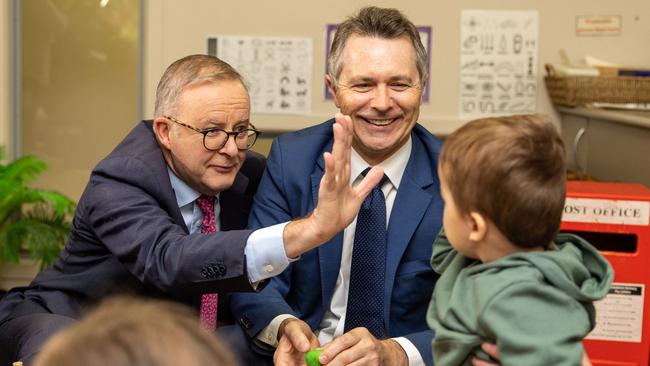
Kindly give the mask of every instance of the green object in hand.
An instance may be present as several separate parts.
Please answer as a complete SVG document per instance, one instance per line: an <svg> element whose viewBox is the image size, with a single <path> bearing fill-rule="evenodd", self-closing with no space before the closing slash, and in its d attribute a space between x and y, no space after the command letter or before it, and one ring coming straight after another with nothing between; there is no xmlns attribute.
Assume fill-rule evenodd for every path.
<svg viewBox="0 0 650 366"><path fill-rule="evenodd" d="M307 366L321 366L321 363L320 363L318 358L320 354L323 351L320 349L315 349L307 352L305 356Z"/></svg>

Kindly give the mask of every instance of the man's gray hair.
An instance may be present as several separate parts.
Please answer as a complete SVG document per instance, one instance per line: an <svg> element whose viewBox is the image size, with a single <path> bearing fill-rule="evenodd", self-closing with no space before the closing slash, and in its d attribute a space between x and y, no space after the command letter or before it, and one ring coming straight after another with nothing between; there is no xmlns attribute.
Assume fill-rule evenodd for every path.
<svg viewBox="0 0 650 366"><path fill-rule="evenodd" d="M420 80L423 84L426 76L428 61L428 56L426 50L421 41L419 33L413 23L404 16L399 10L390 8L366 7L361 9L357 15L350 17L338 26L330 51L328 59L328 73L335 87L343 66L341 56L347 39L354 34L362 36L376 37L388 39L394 39L406 36L411 41L416 53L416 66L420 76Z"/></svg>
<svg viewBox="0 0 650 366"><path fill-rule="evenodd" d="M225 80L239 80L245 88L247 88L243 78L234 68L227 63L214 56L196 54L184 57L171 64L166 70L160 80L156 92L156 100L155 104L154 117L158 117L164 115L173 115L177 106L177 100L185 88L189 86L210 82L215 82Z"/></svg>

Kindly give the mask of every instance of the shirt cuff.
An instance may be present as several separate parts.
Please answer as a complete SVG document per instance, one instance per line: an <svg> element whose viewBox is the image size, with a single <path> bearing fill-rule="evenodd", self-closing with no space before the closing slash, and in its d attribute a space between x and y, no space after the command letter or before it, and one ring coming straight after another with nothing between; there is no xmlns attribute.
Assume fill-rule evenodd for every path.
<svg viewBox="0 0 650 366"><path fill-rule="evenodd" d="M287 257L284 246L283 235L284 229L287 223L283 223L254 231L249 237L245 249L246 262L249 281L254 284L271 277L278 275L289 265L290 261Z"/></svg>
<svg viewBox="0 0 650 366"><path fill-rule="evenodd" d="M261 342L274 348L276 348L278 344L278 336L279 328L283 321L290 318L298 319L294 316L289 314L282 314L275 317L266 327L262 329L256 337L257 340Z"/></svg>
<svg viewBox="0 0 650 366"><path fill-rule="evenodd" d="M408 366L424 366L426 365L423 359L418 350L413 343L404 337L396 337L398 338L393 338L403 349L407 355L408 359Z"/></svg>

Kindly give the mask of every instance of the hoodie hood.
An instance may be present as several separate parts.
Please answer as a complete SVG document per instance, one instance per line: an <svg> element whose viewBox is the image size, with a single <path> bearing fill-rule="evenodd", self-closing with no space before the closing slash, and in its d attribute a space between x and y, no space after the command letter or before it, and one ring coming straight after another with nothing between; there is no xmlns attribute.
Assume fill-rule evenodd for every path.
<svg viewBox="0 0 650 366"><path fill-rule="evenodd" d="M533 252L517 253L487 264L491 267L491 271L497 271L508 268L525 266L534 267L538 270L545 281L558 288L570 296L581 302L593 301L606 297L613 278L613 269L609 263L595 248L582 238L572 234L559 234L550 249L543 252ZM484 265L477 265L474 269L479 270Z"/></svg>

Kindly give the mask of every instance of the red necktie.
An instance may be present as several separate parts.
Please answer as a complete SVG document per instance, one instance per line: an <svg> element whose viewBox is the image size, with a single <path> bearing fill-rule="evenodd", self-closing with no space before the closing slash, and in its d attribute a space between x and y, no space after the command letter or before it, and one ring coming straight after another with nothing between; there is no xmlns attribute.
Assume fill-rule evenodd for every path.
<svg viewBox="0 0 650 366"><path fill-rule="evenodd" d="M217 318L218 293L207 293L202 295L200 309L200 322L202 327L207 330L212 331L216 330ZM201 227L201 234L210 234L216 232L216 227L214 205L214 197L212 196L201 195L196 201L203 214L203 219Z"/></svg>

